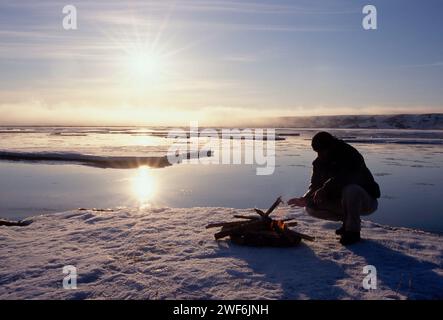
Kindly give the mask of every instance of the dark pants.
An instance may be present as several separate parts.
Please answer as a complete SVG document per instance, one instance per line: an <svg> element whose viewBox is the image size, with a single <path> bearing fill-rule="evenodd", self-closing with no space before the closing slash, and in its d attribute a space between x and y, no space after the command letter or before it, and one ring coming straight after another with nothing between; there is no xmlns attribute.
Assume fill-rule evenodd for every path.
<svg viewBox="0 0 443 320"><path fill-rule="evenodd" d="M378 201L370 196L360 185L352 184L347 186L343 189L341 201L322 204L318 206L308 206L305 208L308 214L314 217L321 219L335 221L343 221L346 231L360 232L361 224L360 216L369 215L376 211L378 207Z"/></svg>

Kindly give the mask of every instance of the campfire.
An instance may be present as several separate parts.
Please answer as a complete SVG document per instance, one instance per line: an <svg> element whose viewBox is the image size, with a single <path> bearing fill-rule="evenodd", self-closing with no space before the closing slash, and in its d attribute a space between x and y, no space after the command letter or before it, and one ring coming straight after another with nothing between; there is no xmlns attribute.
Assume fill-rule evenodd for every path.
<svg viewBox="0 0 443 320"><path fill-rule="evenodd" d="M259 215L250 216L238 215L234 215L234 218L242 219L237 221L208 224L207 229L221 227L221 230L214 235L216 240L229 236L232 242L240 245L255 246L263 246L284 247L295 246L299 244L302 239L309 241L314 241L314 237L299 233L288 228L298 225L292 218L279 220L275 220L270 217L271 213L275 210L282 201L280 196L265 213L255 207L254 211Z"/></svg>

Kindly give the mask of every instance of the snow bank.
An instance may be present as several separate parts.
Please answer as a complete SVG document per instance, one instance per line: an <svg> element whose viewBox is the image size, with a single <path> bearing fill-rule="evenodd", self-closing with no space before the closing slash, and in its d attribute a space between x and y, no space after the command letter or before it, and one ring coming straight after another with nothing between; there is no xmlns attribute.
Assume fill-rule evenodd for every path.
<svg viewBox="0 0 443 320"><path fill-rule="evenodd" d="M300 211L291 211L287 208L278 208L276 215L296 217L299 225L294 229L316 236L316 242L304 243L298 247L281 249L239 247L227 241L214 241L212 229L205 229L206 223L229 220L234 213L247 213L251 211L223 208L196 208L178 209L172 208L130 209L125 208L108 211L80 210L36 217L29 227L0 227L0 299L270 299L443 299L443 244L440 236L410 229L388 227L365 221L363 235L366 240L359 244L346 248L339 245L333 231L338 224L313 219ZM369 264L377 267L378 289L367 291L362 287L363 267ZM74 290L63 289L62 282L64 275L61 270L67 265L75 265L78 271L78 288Z"/></svg>

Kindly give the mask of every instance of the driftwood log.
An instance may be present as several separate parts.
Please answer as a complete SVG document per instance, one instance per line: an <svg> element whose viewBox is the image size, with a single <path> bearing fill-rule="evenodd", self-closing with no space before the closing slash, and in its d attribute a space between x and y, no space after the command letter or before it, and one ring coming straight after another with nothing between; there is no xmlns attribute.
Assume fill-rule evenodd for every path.
<svg viewBox="0 0 443 320"><path fill-rule="evenodd" d="M15 221L11 221L0 219L0 226L20 226L22 227L30 225L32 222L32 220L25 220Z"/></svg>
<svg viewBox="0 0 443 320"><path fill-rule="evenodd" d="M216 228L221 227L221 230L214 235L216 240L229 236L232 242L240 245L259 246L266 246L283 247L294 246L300 243L302 239L310 241L314 241L314 237L299 233L288 228L298 225L293 219L274 220L270 216L273 211L282 203L281 197L279 197L266 212L256 208L253 210L259 215L234 215L234 217L242 220L229 222L213 223L206 226L206 228Z"/></svg>

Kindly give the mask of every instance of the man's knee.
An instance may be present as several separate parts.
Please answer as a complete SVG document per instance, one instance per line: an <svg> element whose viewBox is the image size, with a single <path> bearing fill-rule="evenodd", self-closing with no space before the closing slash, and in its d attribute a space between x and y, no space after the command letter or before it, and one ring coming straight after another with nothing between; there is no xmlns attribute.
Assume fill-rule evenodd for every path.
<svg viewBox="0 0 443 320"><path fill-rule="evenodd" d="M345 186L342 192L342 205L349 208L349 205L353 207L358 206L360 211L360 215L367 215L372 213L376 211L378 207L378 203L377 200L372 198L363 187L355 184L352 184Z"/></svg>
<svg viewBox="0 0 443 320"><path fill-rule="evenodd" d="M351 184L349 185L348 185L343 188L342 195L345 198L349 198L354 199L369 196L366 191L365 189L364 189L360 186L356 184Z"/></svg>

